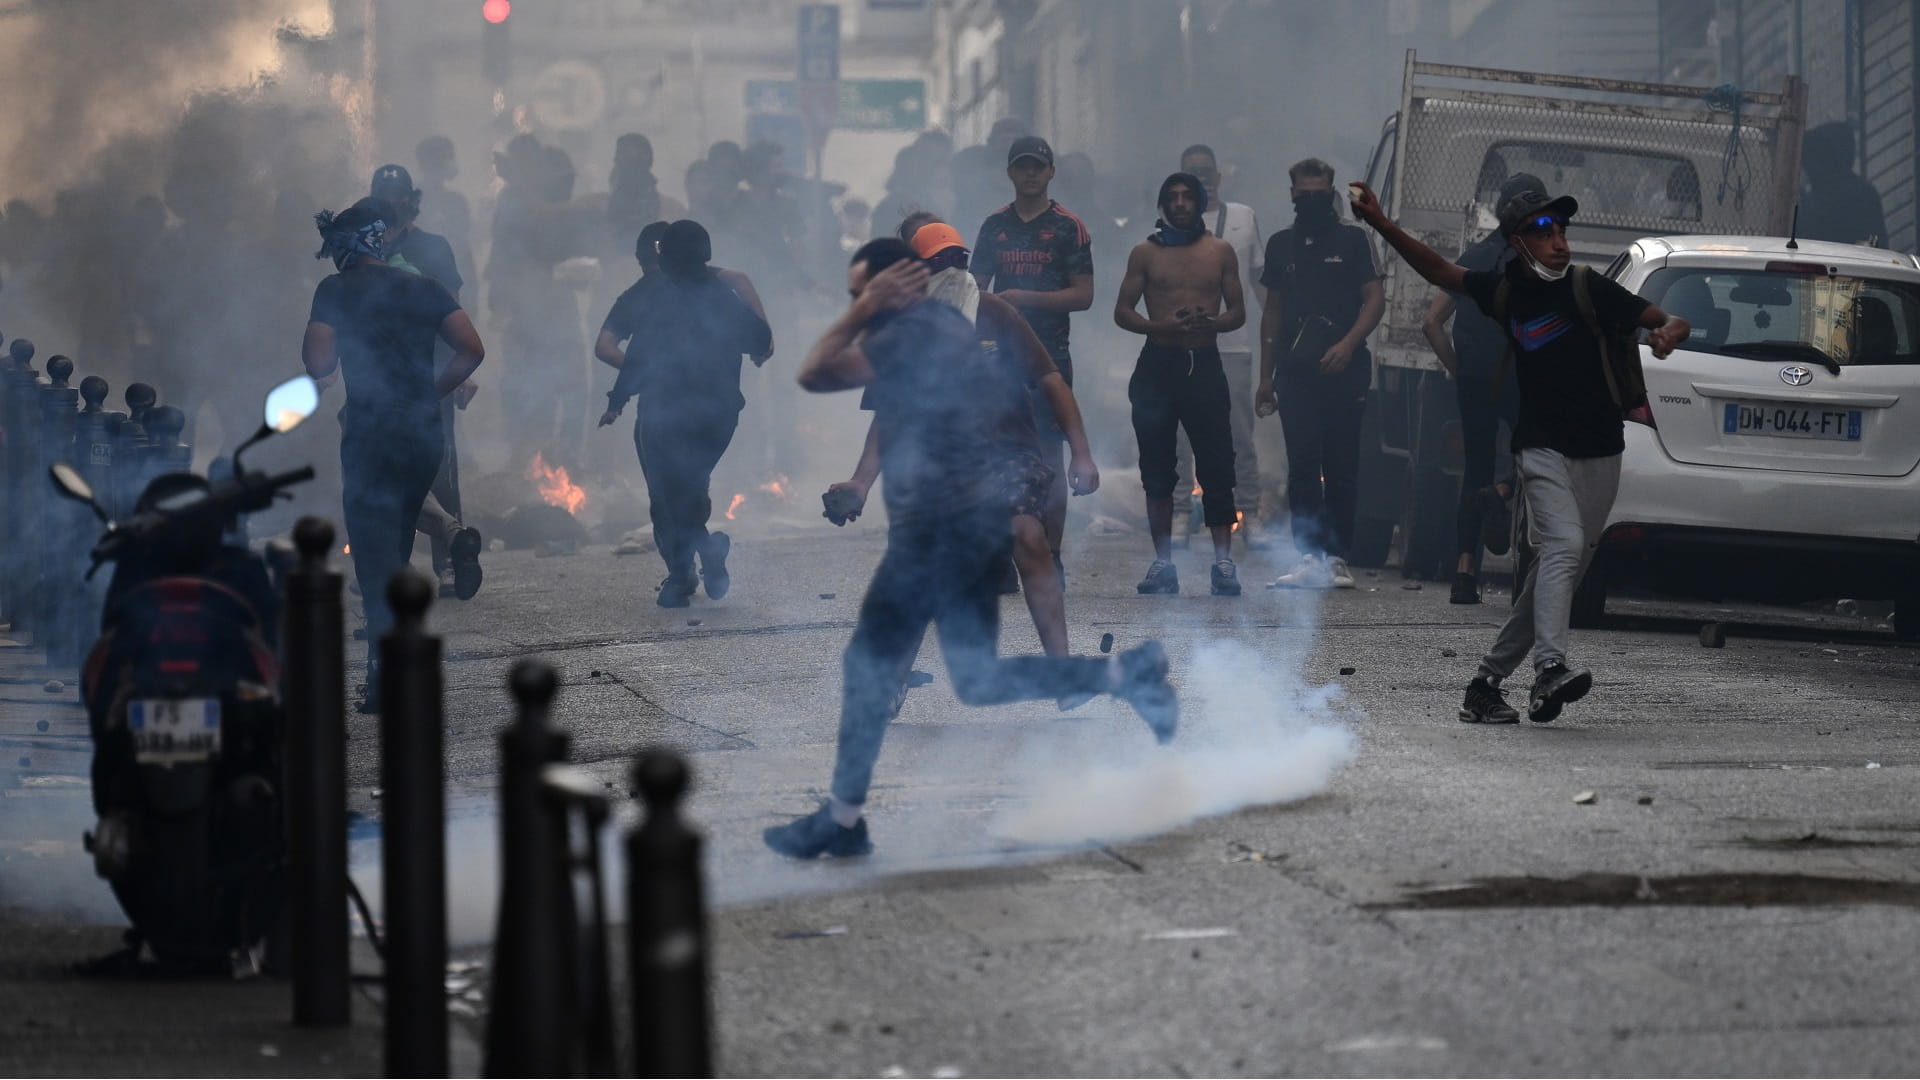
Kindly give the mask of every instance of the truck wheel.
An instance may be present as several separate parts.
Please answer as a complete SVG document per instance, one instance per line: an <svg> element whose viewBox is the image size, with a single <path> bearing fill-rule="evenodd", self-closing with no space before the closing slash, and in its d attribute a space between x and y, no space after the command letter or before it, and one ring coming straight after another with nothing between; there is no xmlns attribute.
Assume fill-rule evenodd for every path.
<svg viewBox="0 0 1920 1080"><path fill-rule="evenodd" d="M1572 602L1570 623L1573 627L1583 629L1597 628L1603 619L1608 582L1608 572L1605 559L1597 553L1575 592Z"/></svg>
<svg viewBox="0 0 1920 1080"><path fill-rule="evenodd" d="M1903 641L1920 641L1920 592L1913 592L1895 599L1893 622L1896 638Z"/></svg>
<svg viewBox="0 0 1920 1080"><path fill-rule="evenodd" d="M1360 517L1356 520L1348 560L1351 565L1366 568L1382 568L1386 566L1389 556L1395 523L1388 519Z"/></svg>

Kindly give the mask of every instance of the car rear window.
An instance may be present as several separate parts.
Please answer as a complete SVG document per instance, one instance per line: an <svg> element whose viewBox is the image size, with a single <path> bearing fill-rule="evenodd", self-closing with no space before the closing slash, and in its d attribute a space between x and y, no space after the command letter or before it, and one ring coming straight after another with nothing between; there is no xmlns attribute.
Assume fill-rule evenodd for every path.
<svg viewBox="0 0 1920 1080"><path fill-rule="evenodd" d="M1667 267L1652 274L1639 293L1668 312L1687 319L1693 330L1686 349L1767 360L1790 358L1796 348L1812 359L1843 366L1920 363L1920 284L1896 280L1796 271Z"/></svg>
<svg viewBox="0 0 1920 1080"><path fill-rule="evenodd" d="M1476 189L1476 201L1490 208L1496 202L1501 184L1514 173L1530 173L1540 178L1550 193L1573 195L1580 204L1582 214L1631 219L1655 218L1695 222L1701 219L1701 183L1693 163L1675 156L1623 149L1537 142L1507 141L1494 144L1485 155Z"/></svg>

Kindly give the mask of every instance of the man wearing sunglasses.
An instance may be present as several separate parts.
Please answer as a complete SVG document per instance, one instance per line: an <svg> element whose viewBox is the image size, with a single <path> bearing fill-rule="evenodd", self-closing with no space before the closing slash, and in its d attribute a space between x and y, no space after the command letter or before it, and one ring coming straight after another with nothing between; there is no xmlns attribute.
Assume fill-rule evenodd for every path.
<svg viewBox="0 0 1920 1080"><path fill-rule="evenodd" d="M1536 676L1528 701L1528 719L1545 724L1592 688L1591 672L1569 665L1567 647L1573 594L1599 542L1617 489L1623 440L1622 408L1645 403L1617 401L1606 348L1607 337L1644 329L1655 356L1665 356L1689 337L1689 325L1600 275L1574 270L1564 231L1579 207L1571 196L1551 197L1538 191L1519 193L1502 209L1500 231L1515 254L1503 269L1467 271L1417 240L1388 219L1371 189L1352 185L1354 214L1376 229L1419 275L1438 287L1467 297L1504 329L1519 389L1519 414L1512 445L1532 543L1537 550L1509 616L1466 691L1458 718L1467 723L1515 723L1519 713L1505 702L1501 684L1532 651Z"/></svg>

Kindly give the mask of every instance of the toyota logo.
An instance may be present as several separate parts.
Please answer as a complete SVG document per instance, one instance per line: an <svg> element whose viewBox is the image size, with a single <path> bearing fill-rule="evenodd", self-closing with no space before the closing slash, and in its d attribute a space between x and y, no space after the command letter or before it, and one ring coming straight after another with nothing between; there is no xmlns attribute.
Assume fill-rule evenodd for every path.
<svg viewBox="0 0 1920 1080"><path fill-rule="evenodd" d="M1797 365L1791 365L1780 370L1779 377L1785 383L1791 386L1804 386L1809 384L1813 377L1812 372L1807 368Z"/></svg>

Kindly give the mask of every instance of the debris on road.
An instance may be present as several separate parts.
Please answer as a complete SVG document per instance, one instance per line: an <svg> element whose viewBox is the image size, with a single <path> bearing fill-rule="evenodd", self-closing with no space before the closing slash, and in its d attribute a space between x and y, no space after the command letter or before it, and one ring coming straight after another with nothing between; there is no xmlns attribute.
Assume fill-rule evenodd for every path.
<svg viewBox="0 0 1920 1080"><path fill-rule="evenodd" d="M1339 669L1339 675L1348 676L1355 674L1357 669L1352 666L1344 666Z"/></svg>
<svg viewBox="0 0 1920 1080"><path fill-rule="evenodd" d="M1867 769L1878 769L1882 767L1879 762L1868 762L1864 767Z"/></svg>
<svg viewBox="0 0 1920 1080"><path fill-rule="evenodd" d="M63 693L66 687L65 682L55 679L46 681L43 688L46 693L53 694Z"/></svg>
<svg viewBox="0 0 1920 1080"><path fill-rule="evenodd" d="M1642 795L1636 800L1637 804L1643 806L1652 805L1654 801L1653 795Z"/></svg>
<svg viewBox="0 0 1920 1080"><path fill-rule="evenodd" d="M1727 633L1725 624L1720 622L1709 622L1702 625L1699 632L1699 642L1702 647L1709 648L1723 648L1726 642Z"/></svg>
<svg viewBox="0 0 1920 1080"><path fill-rule="evenodd" d="M774 937L778 940L799 940L847 935L850 931L846 925L834 925L817 929L781 931L775 933Z"/></svg>
<svg viewBox="0 0 1920 1080"><path fill-rule="evenodd" d="M1109 632L1103 634L1100 640L1099 648L1101 653L1106 654L1111 652L1114 645L1114 635Z"/></svg>
<svg viewBox="0 0 1920 1080"><path fill-rule="evenodd" d="M1588 790L1576 794L1573 798L1573 802L1578 805L1591 805L1597 802L1597 795L1594 791Z"/></svg>
<svg viewBox="0 0 1920 1080"><path fill-rule="evenodd" d="M832 600L837 598L837 593L828 592L830 593L822 593L818 594L821 600Z"/></svg>
<svg viewBox="0 0 1920 1080"><path fill-rule="evenodd" d="M1416 581L1409 581L1402 584L1401 588L1406 591L1420 591L1424 588L1421 583Z"/></svg>
<svg viewBox="0 0 1920 1080"><path fill-rule="evenodd" d="M1442 658L1456 658L1458 655L1457 651L1453 649L1443 649L1439 651Z"/></svg>
<svg viewBox="0 0 1920 1080"><path fill-rule="evenodd" d="M1235 841L1228 844L1225 862L1234 863L1254 862L1259 863L1284 861L1288 856L1284 854L1274 854L1255 849L1245 844Z"/></svg>

